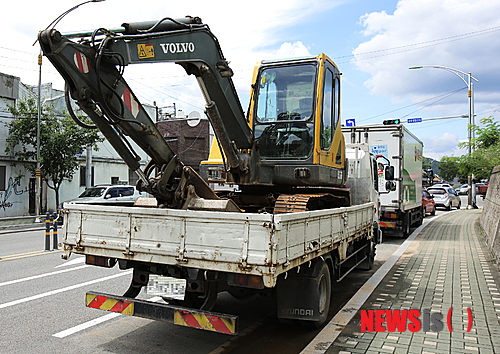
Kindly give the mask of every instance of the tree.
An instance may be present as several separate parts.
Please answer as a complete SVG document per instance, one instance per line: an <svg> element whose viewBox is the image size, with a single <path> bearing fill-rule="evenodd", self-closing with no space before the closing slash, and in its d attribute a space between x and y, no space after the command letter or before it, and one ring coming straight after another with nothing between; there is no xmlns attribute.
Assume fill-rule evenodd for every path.
<svg viewBox="0 0 500 354"><path fill-rule="evenodd" d="M446 181L453 181L455 177L459 176L460 166L460 158L451 156L452 157L444 156L440 159L439 170L439 175Z"/></svg>
<svg viewBox="0 0 500 354"><path fill-rule="evenodd" d="M497 121L496 123L491 116L487 118L483 118L479 121L485 126L482 128L474 124L472 127L475 133L476 138L473 141L474 146L478 149L488 149L497 145L500 141L500 125Z"/></svg>
<svg viewBox="0 0 500 354"><path fill-rule="evenodd" d="M480 148L475 151L470 155L465 155L461 157L462 166L461 170L469 174L474 174L475 180L485 179L489 178L494 167L500 165L500 141L495 145L490 146L487 148Z"/></svg>
<svg viewBox="0 0 500 354"><path fill-rule="evenodd" d="M491 117L483 118L480 121L483 127L472 125L471 127L474 131L476 136L472 141L472 146L476 150L469 155L465 155L461 157L461 172L466 175L474 173L475 179L485 179L490 177L492 169L496 166L500 164L500 124ZM470 146L469 142L465 142L458 145L462 148Z"/></svg>
<svg viewBox="0 0 500 354"><path fill-rule="evenodd" d="M97 150L97 142L104 141L96 130L85 130L79 127L67 113L62 116L57 115L52 105L43 105L41 114L39 139L40 143L40 163L41 177L46 182L48 187L55 191L56 205L59 205L59 189L64 179L71 179L78 166L78 155L89 145ZM10 105L9 110L15 118L7 124L9 136L6 140L5 152L17 159L18 163L22 164L35 176L37 156L37 107L35 99L20 100L16 107Z"/></svg>

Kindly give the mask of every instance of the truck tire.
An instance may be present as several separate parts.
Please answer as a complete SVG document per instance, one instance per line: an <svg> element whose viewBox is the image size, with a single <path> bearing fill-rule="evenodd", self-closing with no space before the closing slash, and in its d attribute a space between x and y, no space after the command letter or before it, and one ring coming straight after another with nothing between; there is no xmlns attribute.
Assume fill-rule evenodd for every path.
<svg viewBox="0 0 500 354"><path fill-rule="evenodd" d="M425 211L424 207L422 207L420 213L421 214L419 218L415 223L415 227L416 225L417 227L421 226L423 222L423 218L425 217Z"/></svg>
<svg viewBox="0 0 500 354"><path fill-rule="evenodd" d="M312 261L310 265L304 264L300 267L293 268L286 274L280 275L276 289L276 293L278 318L280 322L290 324L299 324L304 327L318 329L327 321L331 301L332 283L332 278L327 256L324 257L319 257Z"/></svg>
<svg viewBox="0 0 500 354"><path fill-rule="evenodd" d="M374 243L373 238L369 240L367 240L366 239L367 247L364 254L368 258L360 264L357 268L363 270L372 270L373 268L374 261L376 252L376 244Z"/></svg>
<svg viewBox="0 0 500 354"><path fill-rule="evenodd" d="M403 221L403 238L407 238L411 233L410 227L411 227L410 223L411 217L410 212L411 214L411 211L407 211L404 216Z"/></svg>
<svg viewBox="0 0 500 354"><path fill-rule="evenodd" d="M300 322L302 326L310 328L318 329L325 323L327 319L330 306L331 298L332 285L331 280L331 274L328 265L324 261L319 273L316 277L317 279L318 293L319 295L317 301L318 301L319 317L318 321L311 321L301 320Z"/></svg>

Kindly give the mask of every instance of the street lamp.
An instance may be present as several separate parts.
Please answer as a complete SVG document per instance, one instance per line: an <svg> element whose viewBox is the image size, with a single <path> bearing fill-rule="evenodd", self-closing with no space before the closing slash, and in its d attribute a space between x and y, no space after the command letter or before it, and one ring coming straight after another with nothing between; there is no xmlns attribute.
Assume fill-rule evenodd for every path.
<svg viewBox="0 0 500 354"><path fill-rule="evenodd" d="M36 147L37 152L36 171L35 175L36 177L36 189L35 214L40 216L41 210L41 175L40 152L40 124L42 111L41 94L41 86L42 64L42 52L39 53L38 60L39 70L38 93L38 98L37 102L38 106L37 119L37 137L36 141L37 149ZM82 5L92 2L101 2L106 0L88 0L74 6L60 15L46 27L47 30L50 26L54 27L68 14ZM33 45L39 40L37 39Z"/></svg>
<svg viewBox="0 0 500 354"><path fill-rule="evenodd" d="M462 79L468 88L469 115L468 133L468 137L469 143L468 152L469 156L471 155L473 142L472 131L472 126L474 123L474 117L473 94L473 84L472 80L479 81L472 76L470 72L468 73L455 69L443 66L431 65L423 65L421 66L413 66L408 69L434 68L443 69L452 73L456 75ZM468 209L472 208L472 194L476 192L473 190L472 177L470 174L468 178L469 184Z"/></svg>

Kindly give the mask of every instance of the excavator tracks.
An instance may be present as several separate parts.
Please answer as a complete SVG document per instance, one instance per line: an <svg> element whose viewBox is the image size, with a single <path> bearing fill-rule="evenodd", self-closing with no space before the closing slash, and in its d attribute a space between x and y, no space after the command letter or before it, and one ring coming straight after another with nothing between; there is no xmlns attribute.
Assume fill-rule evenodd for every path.
<svg viewBox="0 0 500 354"><path fill-rule="evenodd" d="M349 206L349 196L343 192L336 195L329 193L307 194L281 194L276 200L274 208L274 214L286 213L290 213L331 208Z"/></svg>

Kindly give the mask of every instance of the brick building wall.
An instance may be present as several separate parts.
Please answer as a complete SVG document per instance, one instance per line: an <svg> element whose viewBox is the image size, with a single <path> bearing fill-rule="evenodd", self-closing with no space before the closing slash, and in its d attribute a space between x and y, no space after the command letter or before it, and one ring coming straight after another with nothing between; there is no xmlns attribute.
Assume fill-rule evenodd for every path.
<svg viewBox="0 0 500 354"><path fill-rule="evenodd" d="M202 160L208 159L209 149L209 122L205 119L200 120L198 124L193 127L188 124L186 119L175 119L173 120L166 120L158 122L157 125L159 130L174 152L184 164L190 166L198 172L199 172L199 165Z"/></svg>

